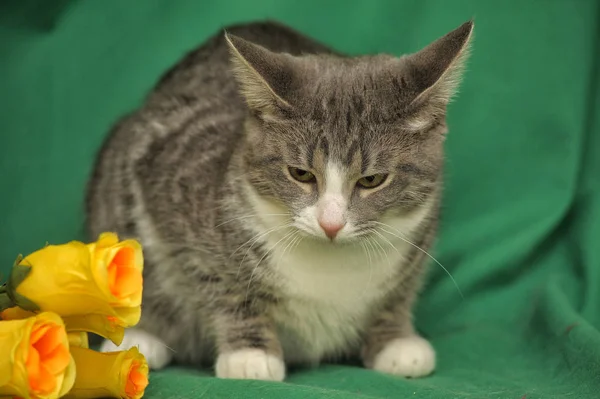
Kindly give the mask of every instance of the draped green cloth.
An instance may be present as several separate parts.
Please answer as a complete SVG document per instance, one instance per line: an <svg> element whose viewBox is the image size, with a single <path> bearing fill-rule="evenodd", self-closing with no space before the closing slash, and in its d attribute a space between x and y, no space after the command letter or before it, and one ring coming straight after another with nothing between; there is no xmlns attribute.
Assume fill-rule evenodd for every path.
<svg viewBox="0 0 600 399"><path fill-rule="evenodd" d="M600 172L600 3L593 0L505 0L501 1L461 0L398 0L363 2L311 0L295 1L258 0L200 1L3 1L0 5L0 247L1 270L5 275L17 254L39 249L45 242L58 243L87 238L83 234L83 191L95 154L112 123L121 115L137 106L162 73L185 53L226 24L268 18L278 19L348 54L413 52L474 16L476 24L473 51L459 97L450 107L442 230L435 256L450 270L465 297L441 268L432 262L429 282L416 311L417 326L431 339L438 352L438 370L428 378L409 380L379 374L354 365L324 365L316 369L291 371L285 383L217 380L210 370L171 368L151 375L147 398L525 398L600 398Z"/></svg>

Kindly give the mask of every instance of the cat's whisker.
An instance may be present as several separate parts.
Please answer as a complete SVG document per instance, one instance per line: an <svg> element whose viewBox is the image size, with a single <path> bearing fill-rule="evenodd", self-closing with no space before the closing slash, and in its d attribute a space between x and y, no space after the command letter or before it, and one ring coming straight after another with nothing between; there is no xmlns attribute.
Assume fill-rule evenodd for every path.
<svg viewBox="0 0 600 399"><path fill-rule="evenodd" d="M173 353L177 353L177 351L172 348L164 343L160 341L157 341L157 343L163 346L169 350Z"/></svg>
<svg viewBox="0 0 600 399"><path fill-rule="evenodd" d="M376 246L375 246L371 236L367 235L365 238L367 243L371 249L373 254L373 258L375 258L376 254L380 259L383 259Z"/></svg>
<svg viewBox="0 0 600 399"><path fill-rule="evenodd" d="M280 257L280 261L283 257L283 255L288 248L289 246L289 253L291 254L298 246L304 238L304 237L300 231L296 230L295 233L290 240L290 241L286 246L281 256ZM275 267L277 272L278 271L279 271L281 263L282 262L278 261Z"/></svg>
<svg viewBox="0 0 600 399"><path fill-rule="evenodd" d="M391 261L390 261L388 253L382 245L377 240L373 238L373 242L376 244L383 259L383 255L387 261L389 267L392 267ZM376 234L382 238L384 239L386 238L374 229L369 229L372 233Z"/></svg>
<svg viewBox="0 0 600 399"><path fill-rule="evenodd" d="M370 229L371 231L379 237L387 244L398 253L400 253L400 252L396 246L386 237L378 231L375 229ZM389 255L388 258L389 260Z"/></svg>
<svg viewBox="0 0 600 399"><path fill-rule="evenodd" d="M377 255L380 261L382 259L378 249L374 244L373 240L371 235L367 234L365 237L365 239L368 245L371 248L374 258L376 254Z"/></svg>
<svg viewBox="0 0 600 399"><path fill-rule="evenodd" d="M305 238L300 231L295 240L293 245L292 243L292 246L290 250L290 253L294 251L300 244L304 239Z"/></svg>
<svg viewBox="0 0 600 399"><path fill-rule="evenodd" d="M287 233L280 239L269 249L267 250L254 267L250 276L249 279L247 287L245 300L249 299L248 298L248 295L253 278L255 272L258 268L262 262L268 255L268 254L276 248L279 244L279 243L296 233L296 231L292 231Z"/></svg>
<svg viewBox="0 0 600 399"><path fill-rule="evenodd" d="M249 253L257 242L267 235L279 230L292 226L292 223L288 223L286 224L274 227L262 233L257 234L255 236L237 249L234 253L236 252L244 246L248 244L252 241L252 243L246 251L244 256L240 262L236 276L238 278L242 267ZM229 257L233 256L233 254Z"/></svg>
<svg viewBox="0 0 600 399"><path fill-rule="evenodd" d="M366 243L367 241L367 240L366 236L362 238L361 242L363 245L363 247L367 256L368 262L371 263L372 263L371 253L369 248Z"/></svg>
<svg viewBox="0 0 600 399"><path fill-rule="evenodd" d="M371 230L376 234L383 240L398 253L400 253L400 252L394 244L386 237L378 231L375 229Z"/></svg>
<svg viewBox="0 0 600 399"><path fill-rule="evenodd" d="M298 236L301 233L297 230L295 230L289 239L289 240L283 250L278 260L277 265L279 265L279 264L284 257L286 253L286 252L291 246L294 241Z"/></svg>
<svg viewBox="0 0 600 399"><path fill-rule="evenodd" d="M373 269L371 257L372 256L368 255L369 275L367 282L363 291L359 298L361 299L365 296L368 291L369 287L371 283L372 275L372 269ZM366 254L369 254L369 251L367 249L366 243L368 239L368 237L363 237L360 242Z"/></svg>
<svg viewBox="0 0 600 399"><path fill-rule="evenodd" d="M380 222L374 221L373 223L384 226L388 228L397 232L397 234L387 230L382 227L378 227L380 230L397 238L412 246L427 256L439 266L441 267L451 280L455 286L458 292L462 299L464 299L464 295L457 282L448 269L444 266L434 257L428 252L417 245L408 239L402 236L403 234L392 226Z"/></svg>

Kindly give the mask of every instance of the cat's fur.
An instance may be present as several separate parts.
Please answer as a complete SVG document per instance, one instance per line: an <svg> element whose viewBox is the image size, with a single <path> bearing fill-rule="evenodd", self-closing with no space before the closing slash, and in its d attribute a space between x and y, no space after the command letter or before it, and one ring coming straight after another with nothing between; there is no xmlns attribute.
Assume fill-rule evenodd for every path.
<svg viewBox="0 0 600 399"><path fill-rule="evenodd" d="M284 379L286 362L311 364L348 355L361 355L366 366L385 372L414 377L429 374L436 365L432 347L414 331L411 312L437 226L441 190L446 107L457 86L473 28L470 21L419 52L398 58L386 55L346 57L274 21L231 26L188 55L162 78L141 108L118 122L100 152L87 195L88 226L93 237L104 231L116 231L120 236L140 238L145 254L143 309L139 330L130 330L122 346L141 345L155 367L162 367L172 359L191 364L216 363L216 376L235 378ZM362 176L390 174L380 187L365 190L355 184ZM311 171L317 181L305 184L292 178L288 166ZM319 225L343 227L331 241Z"/></svg>

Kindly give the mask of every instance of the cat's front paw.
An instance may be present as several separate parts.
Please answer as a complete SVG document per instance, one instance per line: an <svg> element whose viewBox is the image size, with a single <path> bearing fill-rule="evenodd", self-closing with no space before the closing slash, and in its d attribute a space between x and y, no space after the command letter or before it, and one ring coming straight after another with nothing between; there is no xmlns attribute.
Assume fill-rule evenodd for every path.
<svg viewBox="0 0 600 399"><path fill-rule="evenodd" d="M382 350L374 357L372 367L374 370L389 374L414 378L427 376L432 373L435 368L436 358L435 351L429 342L420 336L415 335L408 337L395 339L386 344Z"/></svg>
<svg viewBox="0 0 600 399"><path fill-rule="evenodd" d="M233 352L220 354L217 359L215 368L217 378L244 379L251 379L273 381L282 381L285 377L285 364L281 358L263 351L265 350L247 348L239 350Z"/></svg>
<svg viewBox="0 0 600 399"><path fill-rule="evenodd" d="M136 328L126 329L122 343L118 347L107 339L103 342L100 348L100 352L109 352L127 350L133 347L137 347L140 352L144 355L150 368L154 370L159 370L165 367L172 361L173 355L170 350L160 339L145 331Z"/></svg>

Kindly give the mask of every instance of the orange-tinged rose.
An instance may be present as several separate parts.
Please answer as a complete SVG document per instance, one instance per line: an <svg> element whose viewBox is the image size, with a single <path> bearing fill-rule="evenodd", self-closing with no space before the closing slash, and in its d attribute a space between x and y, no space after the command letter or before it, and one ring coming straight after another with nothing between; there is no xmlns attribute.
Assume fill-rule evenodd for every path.
<svg viewBox="0 0 600 399"><path fill-rule="evenodd" d="M0 345L2 352L0 359L0 397L7 396L14 396L26 399L50 399L62 397L70 390L73 385L75 377L75 363L69 352L69 344L67 334L62 321L58 315L50 312L44 312L35 316L24 319L5 321L0 321Z"/></svg>
<svg viewBox="0 0 600 399"><path fill-rule="evenodd" d="M94 333L110 340L119 346L124 336L124 332L125 326L120 323L119 319L115 317L95 314L87 314L89 315L64 317L63 320L66 330L69 335L69 341L75 344L81 339L87 339L87 333ZM26 311L17 307L12 307L0 312L0 320L13 320L22 319L35 316L35 312ZM85 333L85 338L81 335Z"/></svg>
<svg viewBox="0 0 600 399"><path fill-rule="evenodd" d="M101 353L88 349L75 347L71 349L78 371L75 382L71 390L65 398L80 399L86 399L111 397L129 399L138 399L142 397L148 384L148 377L149 369L145 358L135 346L126 351Z"/></svg>
<svg viewBox="0 0 600 399"><path fill-rule="evenodd" d="M118 306L139 307L142 299L142 285L143 257L141 244L134 240L119 241L118 236L112 233L103 233L95 243L87 244L94 264L93 270L97 273L96 278L104 283L101 287L114 298L112 304Z"/></svg>
<svg viewBox="0 0 600 399"><path fill-rule="evenodd" d="M99 237L98 241L87 245L77 241L73 241L63 245L49 245L25 257L13 269L6 291L11 291L12 295L0 293L5 298L9 296L14 298L17 306L29 310L52 311L65 318L80 317L92 314L113 318L120 327L131 327L139 322L141 311L143 258L141 245L135 240L119 241L117 235L110 233L104 233Z"/></svg>

